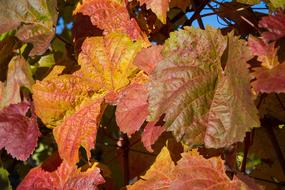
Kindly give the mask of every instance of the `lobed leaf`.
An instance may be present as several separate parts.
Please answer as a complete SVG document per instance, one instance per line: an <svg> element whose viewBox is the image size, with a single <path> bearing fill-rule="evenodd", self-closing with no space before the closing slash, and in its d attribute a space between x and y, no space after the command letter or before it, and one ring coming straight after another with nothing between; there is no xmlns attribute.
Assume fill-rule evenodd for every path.
<svg viewBox="0 0 285 190"><path fill-rule="evenodd" d="M86 171L82 172L74 166L71 166L65 162L62 162L60 166L56 170L52 172L48 172L42 169L40 166L32 169L28 174L17 188L17 190L24 190L28 189L30 190L47 189L68 190L66 189L79 190L87 190L92 189L97 190L99 185L105 182L103 178L100 173L100 169L93 166Z"/></svg>
<svg viewBox="0 0 285 190"><path fill-rule="evenodd" d="M36 147L38 138L40 134L35 116L27 117L26 115L30 107L28 103L23 102L18 104L12 104L4 109L0 110L0 149L5 148L9 154L18 159L23 161L27 159Z"/></svg>
<svg viewBox="0 0 285 190"><path fill-rule="evenodd" d="M166 147L164 147L156 159L154 163L151 167L141 179L136 182L132 185L127 186L127 189L134 189L138 190L143 189L151 189L155 190L162 189L167 189L198 190L203 189L212 190L217 189L226 190L230 190L251 189L245 184L236 178L230 180L227 176L225 172L224 166L224 162L218 157L213 157L209 159L204 158L195 150L188 152L182 154L182 158L178 162L176 167L171 159L170 154Z"/></svg>
<svg viewBox="0 0 285 190"><path fill-rule="evenodd" d="M192 145L205 143L206 146L216 148L226 146L238 141L242 141L246 131L259 126L259 120L257 116L257 111L253 103L250 91L248 71L247 72L246 63L249 59L248 51L244 44L235 37L229 35L228 40L224 37L216 30L208 27L205 31L192 28L188 28L171 34L170 38L166 43L162 52L164 59L159 64L151 76L149 88L149 102L150 120L155 120L161 115L165 113L165 125L170 132L172 130L177 139Z"/></svg>

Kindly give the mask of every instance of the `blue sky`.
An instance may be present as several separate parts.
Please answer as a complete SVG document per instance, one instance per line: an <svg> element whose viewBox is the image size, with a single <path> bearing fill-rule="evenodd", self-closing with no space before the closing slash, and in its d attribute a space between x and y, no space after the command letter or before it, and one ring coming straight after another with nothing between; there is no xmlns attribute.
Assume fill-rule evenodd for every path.
<svg viewBox="0 0 285 190"><path fill-rule="evenodd" d="M223 20L219 19L216 15L210 15L212 16L207 16L202 18L204 24L206 25L210 25L217 28L221 28L224 27L225 24ZM56 32L57 34L61 34L65 26L67 29L71 29L73 25L73 23L72 22L68 23L64 23L64 21L62 17L60 17L56 28ZM213 12L207 5L204 10L200 13L202 15ZM262 3L252 6L253 9L258 8L266 8L266 7L265 3L261 2ZM268 13L268 10L266 9L256 9L255 11L266 13ZM192 16L193 12L187 12L186 15L188 19ZM191 24L195 27L199 27L197 22L196 20ZM223 2L230 1L228 0L223 0ZM221 2L221 0L217 0L220 2Z"/></svg>

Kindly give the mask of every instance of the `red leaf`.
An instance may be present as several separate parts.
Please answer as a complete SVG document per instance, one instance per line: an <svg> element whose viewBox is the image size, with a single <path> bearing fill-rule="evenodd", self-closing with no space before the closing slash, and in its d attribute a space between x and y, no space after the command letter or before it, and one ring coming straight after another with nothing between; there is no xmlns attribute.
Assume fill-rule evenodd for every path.
<svg viewBox="0 0 285 190"><path fill-rule="evenodd" d="M279 39L285 36L285 14L281 12L280 12L275 15L274 16L270 15L266 17L263 17L259 23L259 27L265 28L270 32L264 32L262 35L263 38L267 41L274 41Z"/></svg>
<svg viewBox="0 0 285 190"><path fill-rule="evenodd" d="M144 85L140 84L132 84L127 87L123 90L121 92L119 95L117 107L116 112L116 120L119 127L121 131L128 134L129 135L131 135L137 131L141 126L145 120L148 114L147 92L147 90Z"/></svg>
<svg viewBox="0 0 285 190"><path fill-rule="evenodd" d="M20 185L18 186L17 190L40 190L38 189L44 190L48 189L49 190L88 190L92 189L96 190L98 185L105 182L103 178L100 173L100 169L93 167L84 172L82 172L74 166L70 166L64 161L57 169L57 170L52 172L48 172L44 170L40 167L33 168L24 179Z"/></svg>
<svg viewBox="0 0 285 190"><path fill-rule="evenodd" d="M134 41L142 37L144 39L146 38L142 33L135 19L131 19L125 5L119 1L113 0L90 0L88 1L84 1L83 4L77 7L75 12L76 14L81 13L90 17L92 24L103 30L108 33L114 31L119 31L129 35Z"/></svg>
<svg viewBox="0 0 285 190"><path fill-rule="evenodd" d="M28 103L20 103L18 104L12 104L8 107L0 111L0 148L1 150L4 146L8 153L20 160L26 160L36 147L38 138L40 134L37 124L36 118L33 115L31 118L26 116L26 114L30 106Z"/></svg>
<svg viewBox="0 0 285 190"><path fill-rule="evenodd" d="M158 126L157 127L156 122L149 122L144 129L141 139L143 143L145 148L150 152L153 152L153 149L151 147L156 141L165 130L165 128L160 126Z"/></svg>
<svg viewBox="0 0 285 190"><path fill-rule="evenodd" d="M62 158L71 165L77 163L79 159L78 154L78 150L82 145L86 150L89 159L91 155L90 150L94 148L99 118L101 115L101 109L102 99L98 99L96 100L87 102L80 107L75 113L70 116L65 118L63 122L53 130L54 136L56 141L58 145L58 150L61 158Z"/></svg>
<svg viewBox="0 0 285 190"><path fill-rule="evenodd" d="M142 70L149 74L154 70L156 66L163 58L161 54L161 50L163 49L163 46L159 45L157 46L152 46L148 48L142 49L137 55L134 61L135 66L136 65Z"/></svg>

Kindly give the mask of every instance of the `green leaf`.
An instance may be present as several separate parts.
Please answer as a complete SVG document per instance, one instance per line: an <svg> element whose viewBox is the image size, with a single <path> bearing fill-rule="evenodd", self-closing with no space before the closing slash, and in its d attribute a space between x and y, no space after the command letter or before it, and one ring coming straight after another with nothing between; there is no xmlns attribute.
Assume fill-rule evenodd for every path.
<svg viewBox="0 0 285 190"><path fill-rule="evenodd" d="M7 170L1 167L0 168L0 186L2 190L12 190L12 188L10 184L8 176L9 176L9 174Z"/></svg>
<svg viewBox="0 0 285 190"><path fill-rule="evenodd" d="M257 116L257 111L252 100L249 82L249 77L246 65L246 61L250 59L249 51L242 41L239 40L231 34L227 37L222 36L218 30L209 27L204 31L199 29L189 28L171 34L170 38L166 43L162 53L164 59L157 67L153 74L151 74L149 101L150 120L154 120L165 113L165 124L169 131L173 131L177 139L191 145L204 144L207 146L216 148L226 146L238 141L242 141L246 131L259 126L259 120Z"/></svg>

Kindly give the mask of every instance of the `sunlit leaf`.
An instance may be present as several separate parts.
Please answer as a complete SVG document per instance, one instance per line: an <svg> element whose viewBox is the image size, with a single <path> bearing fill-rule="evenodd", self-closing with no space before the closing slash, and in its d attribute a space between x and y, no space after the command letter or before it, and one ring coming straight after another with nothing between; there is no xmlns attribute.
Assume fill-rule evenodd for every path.
<svg viewBox="0 0 285 190"><path fill-rule="evenodd" d="M76 9L74 14L79 14L81 13L90 17L92 24L103 30L108 33L115 31L119 31L123 33L128 34L133 40L142 39L146 39L145 35L144 35L139 26L134 18L130 18L129 14L124 1L116 0L89 0L87 1L83 1L83 3L78 5Z"/></svg>
<svg viewBox="0 0 285 190"><path fill-rule="evenodd" d="M20 89L22 87L26 87L31 90L33 83L34 83L31 72L29 68L29 64L25 61L25 59L19 56L15 56L10 62L8 67L7 80L5 83L5 87L3 90L0 104L0 108L6 107L10 104L16 104L20 102L21 102Z"/></svg>
<svg viewBox="0 0 285 190"><path fill-rule="evenodd" d="M241 190L239 189L249 190L250 188L245 184L241 181L234 177L233 181L229 179L225 172L224 163L221 159L217 157L213 157L209 159L204 158L195 150L188 152L182 154L182 158L178 162L175 167L173 160L172 162L168 149L164 147L161 152L156 159L154 163L144 176L140 176L142 178L132 185L127 186L127 189L133 189L137 190L144 189L151 189L155 190L162 189L170 189L195 190L206 189L212 190L216 189L227 190Z"/></svg>
<svg viewBox="0 0 285 190"><path fill-rule="evenodd" d="M26 103L21 103L17 104L12 104L5 108L0 111L0 149L5 148L9 154L16 158L20 160L27 160L27 159L36 147L38 138L40 134L35 116L28 117L26 115L30 107L30 105Z"/></svg>
<svg viewBox="0 0 285 190"><path fill-rule="evenodd" d="M101 108L102 98L98 97L92 101L92 100L82 103L80 107L70 116L64 118L63 122L53 130L54 137L58 145L58 150L61 158L63 158L68 164L72 165L76 164L79 160L78 153L80 146L85 147L86 152L89 159L91 155L90 150L94 148L95 144L95 141L97 133L98 124L100 120L101 112L104 112Z"/></svg>
<svg viewBox="0 0 285 190"><path fill-rule="evenodd" d="M99 185L105 182L103 178L100 173L100 169L96 168L96 166L89 168L86 172L82 172L74 166L69 166L66 162L62 162L60 166L55 171L51 172L46 171L40 167L33 168L23 180L19 186L18 186L17 190L28 190L26 189L32 190L45 189L72 190L88 190L92 189L97 190Z"/></svg>
<svg viewBox="0 0 285 190"><path fill-rule="evenodd" d="M28 43L32 43L34 47L30 54L31 56L44 53L53 37L55 33L54 27L56 23L57 19L56 5L56 1L52 0L40 0L38 1L28 0L10 1L0 0L0 18L1 22L0 27L0 33L6 32L17 28L16 36L24 42Z"/></svg>
<svg viewBox="0 0 285 190"><path fill-rule="evenodd" d="M257 116L257 111L253 103L249 83L249 75L246 67L246 63L251 57L244 43L231 35L228 36L228 43L226 37L224 37L216 30L208 27L205 31L192 28L188 28L171 34L170 38L166 43L162 53L164 59L157 67L155 71L151 76L149 105L150 115L150 120L155 120L161 115L165 113L165 124L168 130L172 131L178 140L182 140L191 145L204 143L208 147L222 147L243 140L246 131L259 126L259 120Z"/></svg>

